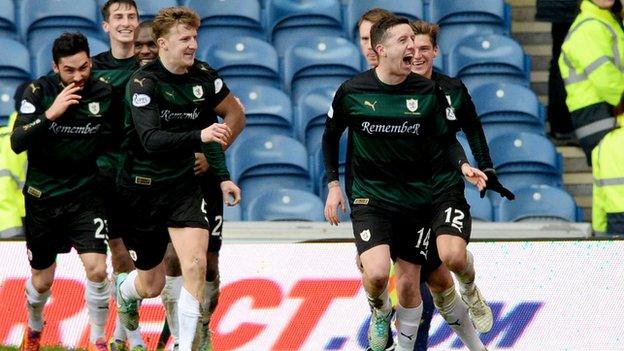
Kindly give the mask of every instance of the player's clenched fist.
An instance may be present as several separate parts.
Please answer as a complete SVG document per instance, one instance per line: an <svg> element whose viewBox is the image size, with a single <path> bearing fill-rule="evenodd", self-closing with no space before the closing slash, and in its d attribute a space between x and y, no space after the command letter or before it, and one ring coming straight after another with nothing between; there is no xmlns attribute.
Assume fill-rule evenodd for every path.
<svg viewBox="0 0 624 351"><path fill-rule="evenodd" d="M217 142L222 145L227 145L230 138L232 134L230 127L223 123L215 123L201 130L201 139L203 143L208 143L213 141Z"/></svg>
<svg viewBox="0 0 624 351"><path fill-rule="evenodd" d="M53 103L48 109L45 113L46 118L53 121L63 115L70 106L78 104L81 98L82 97L76 93L83 88L74 83L70 83L58 94Z"/></svg>

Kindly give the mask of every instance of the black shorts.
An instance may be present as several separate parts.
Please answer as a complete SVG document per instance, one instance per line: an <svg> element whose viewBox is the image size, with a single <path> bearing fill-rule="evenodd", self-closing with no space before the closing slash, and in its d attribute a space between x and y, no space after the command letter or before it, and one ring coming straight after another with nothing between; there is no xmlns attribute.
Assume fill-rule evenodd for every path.
<svg viewBox="0 0 624 351"><path fill-rule="evenodd" d="M436 238L440 235L445 234L461 237L468 243L470 239L472 221L470 213L470 207L466 200L463 192L453 190L442 194L433 200L433 217L432 228Z"/></svg>
<svg viewBox="0 0 624 351"><path fill-rule="evenodd" d="M149 187L134 186L130 188L120 188L123 200L130 210L127 214L129 232L124 234L123 238L137 269L146 270L153 268L162 262L169 240L168 228L195 228L208 229L208 223L202 211L202 199L199 186L196 180L192 179L188 182L183 182L166 187L153 188Z"/></svg>
<svg viewBox="0 0 624 351"><path fill-rule="evenodd" d="M386 244L390 246L391 255L393 259L398 258L419 265L425 265L427 261L429 248L433 238L430 227L431 216L428 209L409 212L391 209L378 205L357 205L351 204L351 217L356 246L359 255L371 248L380 245Z"/></svg>
<svg viewBox="0 0 624 351"><path fill-rule="evenodd" d="M202 211L206 217L209 223L209 227L210 235L209 239L208 252L214 253L218 253L222 245L223 211L223 196L220 186L221 180L209 170L206 174L199 177L200 184L204 202L203 201Z"/></svg>
<svg viewBox="0 0 624 351"><path fill-rule="evenodd" d="M126 216L128 209L121 197L117 186L114 179L108 176L98 175L96 182L97 191L102 200L108 223L108 227L109 231L108 236L109 240L122 238L122 235L128 231L127 220Z"/></svg>
<svg viewBox="0 0 624 351"><path fill-rule="evenodd" d="M88 253L107 254L107 222L102 202L93 190L81 190L81 193L52 199L36 200L26 194L25 199L25 206L26 214L24 223L28 258L33 269L42 270L51 266L55 261L57 254L69 252L73 246L79 254Z"/></svg>

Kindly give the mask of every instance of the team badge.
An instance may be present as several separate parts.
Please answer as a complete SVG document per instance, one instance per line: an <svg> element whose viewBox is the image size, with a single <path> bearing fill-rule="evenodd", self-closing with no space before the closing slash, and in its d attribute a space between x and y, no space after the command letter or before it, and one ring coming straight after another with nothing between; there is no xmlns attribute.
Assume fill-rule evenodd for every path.
<svg viewBox="0 0 624 351"><path fill-rule="evenodd" d="M456 120L456 116L452 107L447 107L446 110L446 116L447 120L453 121Z"/></svg>
<svg viewBox="0 0 624 351"><path fill-rule="evenodd" d="M369 229L366 229L360 233L360 236L363 241L368 242L370 240L371 236L371 234Z"/></svg>
<svg viewBox="0 0 624 351"><path fill-rule="evenodd" d="M197 85L193 87L193 93L195 97L200 98L202 97L204 93L203 88L201 85Z"/></svg>
<svg viewBox="0 0 624 351"><path fill-rule="evenodd" d="M88 104L88 106L89 112L93 115L98 115L100 111L100 106L99 102L92 102Z"/></svg>
<svg viewBox="0 0 624 351"><path fill-rule="evenodd" d="M418 108L418 100L414 99L406 99L406 105L407 109L411 112L415 112Z"/></svg>

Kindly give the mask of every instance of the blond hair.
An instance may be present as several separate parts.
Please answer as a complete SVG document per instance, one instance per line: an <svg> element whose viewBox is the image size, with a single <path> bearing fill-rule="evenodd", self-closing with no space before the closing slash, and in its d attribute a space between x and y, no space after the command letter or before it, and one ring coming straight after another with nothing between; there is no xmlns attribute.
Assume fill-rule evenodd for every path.
<svg viewBox="0 0 624 351"><path fill-rule="evenodd" d="M372 8L367 11L362 15L358 21L357 25L358 27L363 23L361 22L367 21L373 23L373 24L384 18L388 17L393 16L393 13L381 8Z"/></svg>
<svg viewBox="0 0 624 351"><path fill-rule="evenodd" d="M428 35L434 48L437 46L437 36L439 32L440 27L436 24L420 20L409 23L415 35Z"/></svg>
<svg viewBox="0 0 624 351"><path fill-rule="evenodd" d="M168 7L159 11L152 23L152 35L155 42L159 38L169 34L170 30L180 24L196 29L200 26L200 17L195 11L187 7Z"/></svg>

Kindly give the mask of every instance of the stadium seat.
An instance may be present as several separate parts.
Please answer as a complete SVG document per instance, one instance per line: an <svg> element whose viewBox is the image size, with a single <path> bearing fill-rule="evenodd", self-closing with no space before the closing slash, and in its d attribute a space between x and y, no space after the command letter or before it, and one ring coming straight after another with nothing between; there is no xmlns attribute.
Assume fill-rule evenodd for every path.
<svg viewBox="0 0 624 351"><path fill-rule="evenodd" d="M575 222L580 221L581 218L579 209L571 195L561 189L544 185L526 187L516 190L516 199L512 201L503 198L499 208L499 221L506 222L535 221L552 221Z"/></svg>
<svg viewBox="0 0 624 351"><path fill-rule="evenodd" d="M303 38L319 36L329 36L336 37L343 36L341 10L341 6L338 0L317 0L313 1L305 0L270 0L267 4L267 19L268 37L275 47L279 56L283 57L288 48Z"/></svg>
<svg viewBox="0 0 624 351"><path fill-rule="evenodd" d="M249 85L260 85L271 86L276 88L280 87L279 67L277 54L274 49L268 42L252 37L234 37L232 38L226 38L200 49L199 58L207 62L213 67L218 70L219 75L225 80L227 84L232 86Z"/></svg>
<svg viewBox="0 0 624 351"><path fill-rule="evenodd" d="M178 6L178 0L135 0L138 8L139 16L140 21L144 21L153 20L157 13L162 9L167 7Z"/></svg>
<svg viewBox="0 0 624 351"><path fill-rule="evenodd" d="M549 139L541 135L529 133L515 133L511 132L498 137L491 141L489 145L493 163L500 181L511 191L515 191L523 187L533 185L547 185L561 188L563 184L562 179L562 159ZM500 195L489 192L494 208L497 208L500 202Z"/></svg>
<svg viewBox="0 0 624 351"><path fill-rule="evenodd" d="M36 78L49 74L52 70L52 63L53 59L52 54L52 50L53 42L49 42L34 51L31 64L33 75ZM91 56L94 56L102 52L107 51L110 49L107 43L93 37L87 37Z"/></svg>
<svg viewBox="0 0 624 351"><path fill-rule="evenodd" d="M530 59L524 53L521 46L510 37L497 34L490 34L486 35L478 35L465 38L448 53L445 69L449 75L462 79L471 92L475 90L477 86L485 84L502 82L518 84L524 86L529 87Z"/></svg>
<svg viewBox="0 0 624 351"><path fill-rule="evenodd" d="M335 93L335 89L330 87L318 87L310 91L302 97L295 114L295 122L296 136L306 147L310 155L321 146L323 132L324 132L326 118Z"/></svg>
<svg viewBox="0 0 624 351"><path fill-rule="evenodd" d="M411 21L424 18L423 3L421 0L404 1L386 0L348 0L346 7L346 27L347 37L357 41L359 34L357 24L361 16L368 10L374 8L381 8L407 18Z"/></svg>
<svg viewBox="0 0 624 351"><path fill-rule="evenodd" d="M234 36L247 36L262 39L266 38L262 26L260 3L256 0L223 0L217 1L213 0L209 1L203 0L186 0L185 5L196 10L201 19L201 23L198 33L199 48L201 48Z"/></svg>
<svg viewBox="0 0 624 351"><path fill-rule="evenodd" d="M360 52L352 43L343 38L327 37L317 37L313 38L306 38L287 50L284 59L284 86L290 93L295 105L297 105L300 97L315 87L323 85L336 88L347 79L360 72Z"/></svg>
<svg viewBox="0 0 624 351"><path fill-rule="evenodd" d="M31 71L29 66L30 60L30 55L26 47L19 42L8 38L0 38L0 46L2 49L0 52L0 82L5 81L22 81L31 78Z"/></svg>
<svg viewBox="0 0 624 351"><path fill-rule="evenodd" d="M5 38L8 38L18 40L19 38L16 17L16 12L15 5L13 0L0 0L0 35Z"/></svg>
<svg viewBox="0 0 624 351"><path fill-rule="evenodd" d="M277 184L283 188L290 188L304 190L311 190L308 167L307 151L303 145L295 139L279 135L272 135L262 134L249 137L244 140L232 151L231 164L232 175L245 195L245 201L243 205L243 213L245 213L245 206L253 199L269 188L273 187Z"/></svg>
<svg viewBox="0 0 624 351"><path fill-rule="evenodd" d="M454 0L445 0L443 1L431 1L428 6L429 10L428 20L441 26L441 30L438 36L438 44L440 49L444 55L448 54L457 43L461 42L463 38L473 35L480 34L489 34L493 33L502 34L509 34L510 15L507 11L503 0L484 0L476 1Z"/></svg>
<svg viewBox="0 0 624 351"><path fill-rule="evenodd" d="M0 78L0 126L3 126L7 124L8 118L15 110L13 97L16 89L21 83L17 82L18 81L13 82L5 81Z"/></svg>
<svg viewBox="0 0 624 351"><path fill-rule="evenodd" d="M229 222L238 221L242 221L242 208L240 204L236 205L238 206L224 206L223 209L223 220Z"/></svg>
<svg viewBox="0 0 624 351"><path fill-rule="evenodd" d="M486 136L490 140L500 135L511 131L518 132L530 132L544 135L545 131L544 123L544 115L543 108L534 92L526 87L514 84L500 83L492 83L479 86L471 93L471 95L481 122L486 130Z"/></svg>
<svg viewBox="0 0 624 351"><path fill-rule="evenodd" d="M69 0L57 0L53 1L43 0L23 0L20 9L20 14L22 35L27 41L29 50L33 52L49 43L64 32L81 32L87 36L100 37L99 27L96 14L97 12L95 0L83 0L79 1Z"/></svg>
<svg viewBox="0 0 624 351"><path fill-rule="evenodd" d="M246 134L243 138L250 136L261 134L266 134L281 135L289 137L293 137L294 133L291 102L288 96L280 90L272 87L257 85L251 86L241 86L236 93L245 107L246 122L246 126L242 133Z"/></svg>
<svg viewBox="0 0 624 351"><path fill-rule="evenodd" d="M467 201L470 206L470 213L473 220L474 221L490 222L494 220L492 204L488 197L481 198L478 190L473 186L466 186L465 191L465 196Z"/></svg>
<svg viewBox="0 0 624 351"><path fill-rule="evenodd" d="M324 221L324 205L320 198L314 194L307 191L292 189L276 189L266 191L251 201L246 208L244 219L250 221Z"/></svg>

